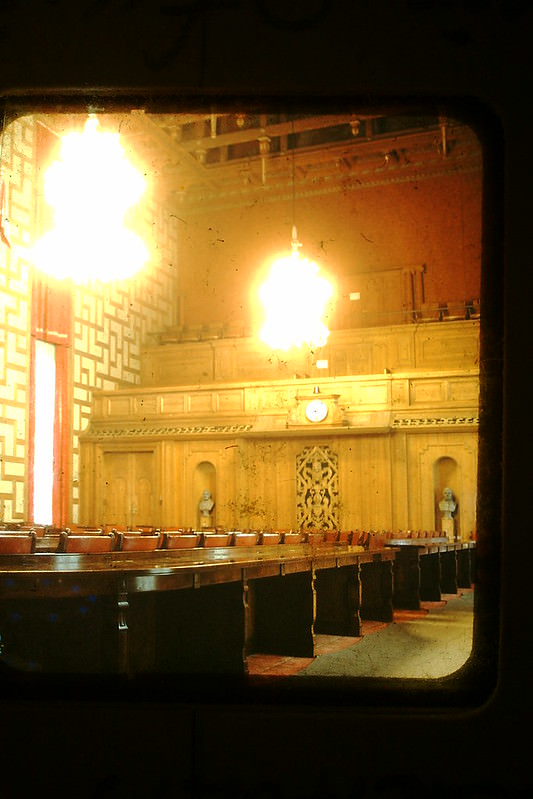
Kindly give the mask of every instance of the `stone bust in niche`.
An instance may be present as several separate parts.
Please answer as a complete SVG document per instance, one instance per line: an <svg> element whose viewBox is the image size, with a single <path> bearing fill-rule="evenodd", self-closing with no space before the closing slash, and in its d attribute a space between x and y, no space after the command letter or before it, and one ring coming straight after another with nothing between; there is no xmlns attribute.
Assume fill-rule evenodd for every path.
<svg viewBox="0 0 533 799"><path fill-rule="evenodd" d="M456 503L453 498L453 492L449 487L445 487L443 491L443 495L441 500L439 503L439 509L441 510L443 519L448 519L452 518L452 514L456 511Z"/></svg>
<svg viewBox="0 0 533 799"><path fill-rule="evenodd" d="M199 504L200 518L201 526L205 527L210 526L211 520L211 514L215 504L212 498L211 493L208 489L204 489Z"/></svg>
<svg viewBox="0 0 533 799"><path fill-rule="evenodd" d="M453 493L449 487L444 487L442 498L439 503L439 509L441 512L441 522L442 532L449 537L454 538L455 527L453 515L457 509L457 504L454 500Z"/></svg>

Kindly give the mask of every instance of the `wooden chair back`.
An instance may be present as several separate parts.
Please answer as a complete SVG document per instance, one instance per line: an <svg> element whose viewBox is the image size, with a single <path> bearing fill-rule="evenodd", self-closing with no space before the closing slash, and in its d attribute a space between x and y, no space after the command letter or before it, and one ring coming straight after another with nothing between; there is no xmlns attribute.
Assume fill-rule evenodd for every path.
<svg viewBox="0 0 533 799"><path fill-rule="evenodd" d="M164 549L186 549L195 548L200 545L201 537L201 533L185 533L169 531L164 531L161 548Z"/></svg>
<svg viewBox="0 0 533 799"><path fill-rule="evenodd" d="M312 531L306 534L305 538L305 542L313 546L321 545L325 543L325 537L324 532Z"/></svg>
<svg viewBox="0 0 533 799"><path fill-rule="evenodd" d="M78 535L95 535L110 534L114 530L109 530L105 527L91 526L85 526L73 524L65 528L65 530L70 536L71 534Z"/></svg>
<svg viewBox="0 0 533 799"><path fill-rule="evenodd" d="M36 539L36 534L34 530L23 532L0 532L0 555L5 554L28 554L35 551Z"/></svg>
<svg viewBox="0 0 533 799"><path fill-rule="evenodd" d="M386 541L386 535L384 531L369 531L368 548L370 550L381 549L385 547Z"/></svg>
<svg viewBox="0 0 533 799"><path fill-rule="evenodd" d="M139 532L118 532L117 535L116 551L123 551L137 552L142 551L153 551L160 548L162 537L160 533L150 534L143 534Z"/></svg>
<svg viewBox="0 0 533 799"><path fill-rule="evenodd" d="M191 534L195 531L190 527L160 527L160 531L164 533L179 534Z"/></svg>
<svg viewBox="0 0 533 799"><path fill-rule="evenodd" d="M363 546L365 549L368 548L369 535L369 531L361 531L357 529L351 532L350 544L354 546Z"/></svg>
<svg viewBox="0 0 533 799"><path fill-rule="evenodd" d="M31 524L22 523L14 525L13 530L21 533L34 531L37 537L42 537L51 527L46 525L40 524Z"/></svg>
<svg viewBox="0 0 533 799"><path fill-rule="evenodd" d="M260 534L258 543L261 545L268 546L277 545L281 542L282 534L279 532L262 532Z"/></svg>
<svg viewBox="0 0 533 799"><path fill-rule="evenodd" d="M213 547L225 547L230 545L231 533L203 533L202 538L202 546L206 548Z"/></svg>
<svg viewBox="0 0 533 799"><path fill-rule="evenodd" d="M113 534L102 534L98 535L94 533L82 534L74 534L66 530L59 533L59 542L57 551L63 553L104 553L112 551L114 547L115 537Z"/></svg>
<svg viewBox="0 0 533 799"><path fill-rule="evenodd" d="M231 536L231 544L234 546L256 546L258 539L258 534L252 531L248 532L234 531Z"/></svg>
<svg viewBox="0 0 533 799"><path fill-rule="evenodd" d="M282 535L282 544L297 544L302 543L303 534L299 532L284 532Z"/></svg>

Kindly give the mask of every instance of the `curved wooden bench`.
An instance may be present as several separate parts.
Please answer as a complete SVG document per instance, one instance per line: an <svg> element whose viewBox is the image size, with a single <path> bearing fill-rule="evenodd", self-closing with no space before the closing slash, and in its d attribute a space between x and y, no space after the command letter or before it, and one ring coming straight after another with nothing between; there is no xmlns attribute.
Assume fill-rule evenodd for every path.
<svg viewBox="0 0 533 799"><path fill-rule="evenodd" d="M0 555L5 554L28 554L35 551L36 539L36 534L34 530L20 533L8 532L0 532Z"/></svg>

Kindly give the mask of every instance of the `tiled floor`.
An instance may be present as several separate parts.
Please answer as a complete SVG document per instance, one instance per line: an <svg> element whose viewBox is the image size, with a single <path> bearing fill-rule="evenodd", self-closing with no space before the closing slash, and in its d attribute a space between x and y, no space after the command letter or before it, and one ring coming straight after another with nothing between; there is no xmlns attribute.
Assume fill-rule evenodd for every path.
<svg viewBox="0 0 533 799"><path fill-rule="evenodd" d="M278 655L256 654L248 656L248 668L250 676L261 675L262 678L269 677L292 676L308 666L313 662L313 658L294 657ZM352 647L366 637L387 627L387 623L375 621L362 621L362 636L354 637L327 635L315 635L317 657ZM420 610L394 610L394 622L399 623L410 620L424 618L432 609L443 607L446 603L446 597L437 602L422 602Z"/></svg>

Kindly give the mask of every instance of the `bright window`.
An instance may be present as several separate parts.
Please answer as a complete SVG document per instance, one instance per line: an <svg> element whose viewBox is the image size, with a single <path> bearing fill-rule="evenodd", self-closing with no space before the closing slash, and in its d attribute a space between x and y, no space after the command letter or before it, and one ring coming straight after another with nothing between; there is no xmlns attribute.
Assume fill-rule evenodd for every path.
<svg viewBox="0 0 533 799"><path fill-rule="evenodd" d="M53 520L54 451L54 427L56 396L56 346L42 340L35 340L35 378L34 433L34 474L33 519L37 524L52 524Z"/></svg>

